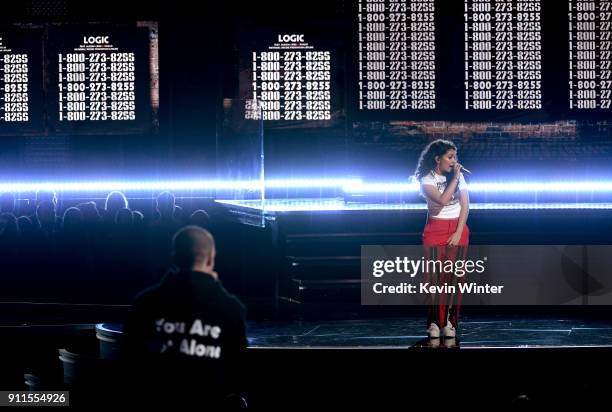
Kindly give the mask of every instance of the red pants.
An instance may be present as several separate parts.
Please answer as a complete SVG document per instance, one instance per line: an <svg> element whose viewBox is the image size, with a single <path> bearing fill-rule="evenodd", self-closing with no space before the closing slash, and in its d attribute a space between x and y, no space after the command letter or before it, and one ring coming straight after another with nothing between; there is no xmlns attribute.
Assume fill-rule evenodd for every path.
<svg viewBox="0 0 612 412"><path fill-rule="evenodd" d="M469 241L469 228L465 225L458 246L448 247L448 240L456 231L460 219L428 219L423 234L424 257L428 260L435 260L443 262L461 260L466 258ZM461 296L457 284L465 281L465 276L459 277L451 272L439 272L433 270L425 272L424 282L428 282L432 286L442 286L446 284L455 286L457 293L436 293L427 296L426 301L428 308L428 319L427 326L433 322L441 328L445 326L448 320L456 328L458 327L459 313L461 302Z"/></svg>

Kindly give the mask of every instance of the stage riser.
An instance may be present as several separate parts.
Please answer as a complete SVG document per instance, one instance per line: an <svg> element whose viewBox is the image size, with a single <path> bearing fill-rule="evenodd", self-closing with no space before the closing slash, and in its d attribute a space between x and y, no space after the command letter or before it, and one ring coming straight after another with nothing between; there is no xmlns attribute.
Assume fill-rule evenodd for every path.
<svg viewBox="0 0 612 412"><path fill-rule="evenodd" d="M260 302L266 302L280 314L306 315L310 312L369 310L361 307L359 290L361 245L420 245L427 216L425 210L391 210L279 212L266 215L266 228L257 228L241 223L240 216L245 214L238 208L220 212L220 250L236 250L237 239L240 245L240 260L223 258L223 265L234 270L224 271L228 283L248 301L258 301L256 311L267 305ZM471 210L468 221L471 245L519 245L612 244L612 210L599 209L579 210ZM248 210L249 217L253 220L254 210ZM231 226L230 232L223 230ZM326 311L320 310L322 304Z"/></svg>

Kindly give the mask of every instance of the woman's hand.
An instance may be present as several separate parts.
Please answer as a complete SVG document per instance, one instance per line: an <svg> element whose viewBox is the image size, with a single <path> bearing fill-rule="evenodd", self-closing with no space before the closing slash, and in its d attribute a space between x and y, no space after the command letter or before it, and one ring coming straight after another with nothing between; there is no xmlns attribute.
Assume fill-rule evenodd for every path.
<svg viewBox="0 0 612 412"><path fill-rule="evenodd" d="M461 175L462 165L458 163L455 163L454 168L454 178L458 183Z"/></svg>
<svg viewBox="0 0 612 412"><path fill-rule="evenodd" d="M463 232L457 231L452 235L451 235L447 241L447 245L450 247L452 247L457 246L461 239L462 233Z"/></svg>

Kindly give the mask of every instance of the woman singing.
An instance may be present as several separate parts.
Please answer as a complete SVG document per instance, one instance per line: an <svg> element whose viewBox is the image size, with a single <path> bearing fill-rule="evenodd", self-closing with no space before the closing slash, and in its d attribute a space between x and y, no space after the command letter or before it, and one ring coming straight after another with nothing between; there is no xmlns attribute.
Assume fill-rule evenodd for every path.
<svg viewBox="0 0 612 412"><path fill-rule="evenodd" d="M458 163L457 148L453 142L439 139L427 145L420 156L415 174L420 184L421 192L427 201L428 216L423 235L423 243L426 259L444 262L450 260L454 261L465 258L469 241L469 230L466 224L469 211L469 197L466 183L462 173L462 166ZM427 330L429 338L440 338L441 329L445 338L455 338L458 326L459 312L461 301L461 294L452 294L438 293L427 296L428 312ZM424 280L432 285L453 285L457 288L458 282L463 282L463 277L458 277L451 273L427 271Z"/></svg>

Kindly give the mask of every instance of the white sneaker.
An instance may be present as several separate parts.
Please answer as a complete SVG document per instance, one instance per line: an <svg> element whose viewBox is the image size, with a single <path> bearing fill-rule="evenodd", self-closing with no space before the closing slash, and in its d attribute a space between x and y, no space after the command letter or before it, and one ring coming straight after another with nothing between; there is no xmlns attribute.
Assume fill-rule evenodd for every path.
<svg viewBox="0 0 612 412"><path fill-rule="evenodd" d="M427 328L428 336L431 340L432 339L440 338L440 330L438 326L434 323L431 323L428 329Z"/></svg>
<svg viewBox="0 0 612 412"><path fill-rule="evenodd" d="M456 339L454 338L445 338L444 340L443 338L444 347L447 348L456 348L457 346Z"/></svg>
<svg viewBox="0 0 612 412"><path fill-rule="evenodd" d="M455 328L450 321L447 321L446 327L445 325L443 329L445 339L446 338L455 338L456 336L456 330Z"/></svg>

